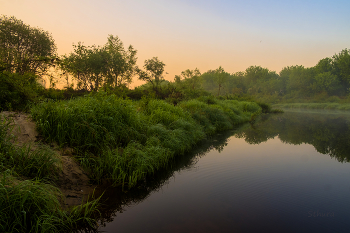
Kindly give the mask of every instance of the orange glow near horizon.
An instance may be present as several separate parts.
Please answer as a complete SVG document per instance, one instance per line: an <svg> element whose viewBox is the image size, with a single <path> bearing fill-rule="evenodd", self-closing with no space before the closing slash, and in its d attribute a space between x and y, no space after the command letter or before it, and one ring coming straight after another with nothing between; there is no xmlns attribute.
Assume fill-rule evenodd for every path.
<svg viewBox="0 0 350 233"><path fill-rule="evenodd" d="M255 0L257 6L247 4L221 0L217 3L213 1L204 1L199 4L197 0L185 1L138 0L128 1L115 1L109 0L101 1L89 0L63 1L17 0L0 0L0 14L13 16L34 27L39 27L50 32L55 40L59 55L68 54L73 51L72 44L80 41L87 45L102 45L106 43L108 34L117 35L126 47L131 44L137 50L138 66L142 67L144 60L157 57L166 64L165 69L165 79L171 81L184 70L197 68L203 73L211 69L215 69L221 66L229 73L243 71L250 66L262 66L278 73L285 66L300 65L307 67L315 66L320 59L334 55L349 46L350 33L347 27L349 15L343 9L347 8L339 3L331 3L324 5L315 1L301 6L278 3L265 6ZM135 80L131 87L139 85L141 81ZM343 0L342 4L350 4Z"/></svg>

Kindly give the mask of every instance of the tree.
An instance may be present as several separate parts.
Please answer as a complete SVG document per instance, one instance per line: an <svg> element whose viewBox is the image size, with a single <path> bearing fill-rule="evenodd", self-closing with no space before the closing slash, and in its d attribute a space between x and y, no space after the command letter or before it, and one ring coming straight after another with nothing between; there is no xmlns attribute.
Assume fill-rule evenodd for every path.
<svg viewBox="0 0 350 233"><path fill-rule="evenodd" d="M109 35L107 43L103 47L94 45L92 46L84 46L80 41L77 45L73 45L75 51L68 55L64 55L60 64L63 70L73 75L73 76L78 82L78 88L88 90L97 90L101 87L114 89L123 87L132 82L132 76L135 71L136 57L136 52L131 45L125 50L123 44L117 36Z"/></svg>
<svg viewBox="0 0 350 233"><path fill-rule="evenodd" d="M322 58L314 68L316 73L318 74L326 72L332 72L333 70L332 59L330 58L324 58L323 60Z"/></svg>
<svg viewBox="0 0 350 233"><path fill-rule="evenodd" d="M159 87L161 82L164 81L164 77L162 75L164 71L164 68L165 64L156 57L154 57L151 59L145 60L144 64L143 68L144 66L145 71L142 70L138 68L136 68L140 80L148 82L152 84L153 89L156 93L158 96L159 92Z"/></svg>
<svg viewBox="0 0 350 233"><path fill-rule="evenodd" d="M137 51L130 44L127 50L125 50L122 42L117 36L109 35L108 41L104 47L107 54L107 61L106 80L105 84L114 88L124 86L132 82L132 76L135 72L136 56Z"/></svg>
<svg viewBox="0 0 350 233"><path fill-rule="evenodd" d="M333 57L333 64L332 62L334 69L334 74L338 76L342 83L345 88L349 88L350 86L350 50L346 49L343 49L339 54L335 54Z"/></svg>
<svg viewBox="0 0 350 233"><path fill-rule="evenodd" d="M225 86L230 76L230 74L224 71L224 70L221 66L215 70L210 70L206 72L201 76L202 84L204 89L213 93L213 94L217 92L217 94L219 97L222 90Z"/></svg>
<svg viewBox="0 0 350 233"><path fill-rule="evenodd" d="M184 78L185 84L185 85L190 87L192 90L199 89L200 87L200 78L201 74L199 70L196 68L195 70L191 70L187 69L187 70L181 72L181 76Z"/></svg>
<svg viewBox="0 0 350 233"><path fill-rule="evenodd" d="M218 96L220 96L220 92L223 87L223 86L227 81L230 75L229 73L225 72L223 68L220 65L220 67L216 69L214 74L216 85L217 83L218 89Z"/></svg>
<svg viewBox="0 0 350 233"><path fill-rule="evenodd" d="M340 83L337 76L332 74L330 73L332 72L322 72L324 73L320 73L315 76L315 81L313 85L313 89L318 92L326 91L329 95L338 93L336 92L340 87Z"/></svg>
<svg viewBox="0 0 350 233"><path fill-rule="evenodd" d="M45 74L48 68L56 59L56 47L53 38L48 32L43 30L43 29L31 27L14 17L0 16L0 71L7 71L20 74L28 73L37 74Z"/></svg>
<svg viewBox="0 0 350 233"><path fill-rule="evenodd" d="M286 88L289 93L293 92L294 93L301 96L306 96L310 95L312 88L312 84L314 80L314 72L312 68L304 68L304 66L300 66L296 65L296 66L284 67L280 73L280 76L287 79Z"/></svg>

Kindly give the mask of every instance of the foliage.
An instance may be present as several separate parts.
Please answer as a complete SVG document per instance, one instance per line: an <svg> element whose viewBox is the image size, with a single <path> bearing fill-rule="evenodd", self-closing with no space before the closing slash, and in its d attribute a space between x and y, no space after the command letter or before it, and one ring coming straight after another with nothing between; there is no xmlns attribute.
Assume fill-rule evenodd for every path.
<svg viewBox="0 0 350 233"><path fill-rule="evenodd" d="M31 27L20 20L14 17L0 16L0 72L5 71L21 74L29 73L36 74L44 74L55 59L56 57L56 47L53 38L48 32L43 30L43 29Z"/></svg>
<svg viewBox="0 0 350 233"><path fill-rule="evenodd" d="M206 91L218 96L235 96L235 98L240 98L248 96L261 102L268 102L272 103L283 102L297 102L302 100L308 102L327 101L332 96L338 96L340 102L345 102L349 93L350 87L349 77L350 73L349 69L350 65L350 50L344 49L339 53L330 58L321 59L314 67L307 68L299 65L284 67L279 74L266 68L258 66L250 66L243 72L239 72L232 74L227 74L221 66L215 70L210 70L199 76L193 74L195 71L187 70L183 71L180 76L175 76L175 86L177 90L181 90L181 94L196 97L196 93L200 90ZM190 88L191 84L195 84L197 88Z"/></svg>
<svg viewBox="0 0 350 233"><path fill-rule="evenodd" d="M30 178L48 178L55 179L59 168L59 160L56 156L53 151L46 147L38 148L34 150L28 145L18 146L14 146L11 142L11 140L14 140L7 135L12 133L11 132L13 128L10 121L1 116L0 117L0 172L11 171L19 176Z"/></svg>
<svg viewBox="0 0 350 233"><path fill-rule="evenodd" d="M60 64L61 69L70 74L76 79L78 89L97 91L102 86L105 90L112 87L112 89L121 88L131 83L137 58L136 57L136 50L131 45L126 49L121 41L117 36L109 35L107 42L104 46L85 46L80 41L77 45L73 45L74 48L74 52L62 57Z"/></svg>
<svg viewBox="0 0 350 233"><path fill-rule="evenodd" d="M0 73L0 110L26 110L29 104L40 100L40 94L44 93L44 89L42 85L37 82L37 76L30 74L21 75L14 73L4 72Z"/></svg>
<svg viewBox="0 0 350 233"><path fill-rule="evenodd" d="M10 121L0 117L0 202L0 232L70 232L84 224L88 226L95 227L95 220L92 218L96 211L98 199L76 207L69 212L62 210L59 201L62 197L58 189L52 185L44 183L39 179L55 179L59 166L59 160L49 148L38 148L34 150L28 146L14 146L12 143ZM34 180L21 180L24 178L31 178Z"/></svg>
<svg viewBox="0 0 350 233"><path fill-rule="evenodd" d="M196 100L181 102L175 106L163 100L158 100L150 98L142 98L139 102L126 100L99 91L97 94L65 101L42 103L32 108L33 119L37 122L38 128L47 140L57 141L61 145L68 145L75 148L81 165L89 172L91 178L99 183L103 178L109 180L115 185L120 184L124 186L132 187L160 169L165 167L173 157L184 153L192 148L199 141L216 132L229 129L240 123L249 121L256 115L262 112L258 104L250 102L242 102L235 100L218 100L212 97L202 97L202 101Z"/></svg>
<svg viewBox="0 0 350 233"><path fill-rule="evenodd" d="M144 69L146 70L142 70L138 68L137 67L138 79L141 80L146 81L152 84L153 90L157 93L155 94L159 94L160 83L164 81L163 73L165 64L156 57L151 58L153 59L149 59L145 60Z"/></svg>
<svg viewBox="0 0 350 233"><path fill-rule="evenodd" d="M38 181L30 181L28 180L20 182L9 176L3 176L0 181L0 231L5 232L72 232L83 225L95 228L97 222L93 219L97 211L97 207L98 199L76 207L68 212L61 209L60 204L57 198L60 194L58 189L51 185L42 183Z"/></svg>
<svg viewBox="0 0 350 233"><path fill-rule="evenodd" d="M32 115L37 124L38 129L42 135L50 141L56 141L62 146L66 146L75 147L81 151L100 152L103 148L110 147L124 146L129 143L131 139L137 139L141 140L144 136L138 132L143 126L131 101L120 99L114 95L107 96L106 93L101 92L95 95L90 95L84 98L72 99L68 101L64 101L52 102L53 101L44 102L32 108Z"/></svg>

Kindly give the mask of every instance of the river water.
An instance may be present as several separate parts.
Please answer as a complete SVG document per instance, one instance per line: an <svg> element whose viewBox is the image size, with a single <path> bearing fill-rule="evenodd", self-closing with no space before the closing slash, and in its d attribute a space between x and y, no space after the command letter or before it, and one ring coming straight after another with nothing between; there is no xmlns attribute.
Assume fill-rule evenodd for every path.
<svg viewBox="0 0 350 233"><path fill-rule="evenodd" d="M350 113L320 111L308 112L299 111L263 116L253 124L247 124L206 141L192 152L176 159L169 169L162 171L155 177L150 177L136 188L127 192L116 189L108 189L105 194L105 208L99 231L104 232L150 232L154 233L161 232L237 232L242 233L249 232L318 232L350 232L350 164L346 161L350 161Z"/></svg>

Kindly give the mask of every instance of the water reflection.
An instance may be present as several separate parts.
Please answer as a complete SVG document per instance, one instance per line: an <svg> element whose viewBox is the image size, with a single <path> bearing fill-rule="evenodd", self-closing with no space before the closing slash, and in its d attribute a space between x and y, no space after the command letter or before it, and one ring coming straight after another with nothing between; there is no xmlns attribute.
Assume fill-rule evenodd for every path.
<svg viewBox="0 0 350 233"><path fill-rule="evenodd" d="M156 224L158 232L164 232L161 227L168 230L171 228L180 230L202 227L201 232L210 232L210 229L202 229L207 225L224 232L233 232L233 227L239 232L257 232L262 226L273 232L285 232L288 227L293 232L306 224L303 232L309 232L317 226L323 226L325 221L341 220L340 229L348 213L342 202L348 195L350 188L343 185L348 182L347 167L338 167L336 161L330 165L326 156L316 161L319 154L313 151L312 147L307 145L295 147L292 145L310 144L320 153L327 154L341 162L349 162L349 114L331 114L288 112L284 114L264 115L253 124L246 124L232 131L221 134L204 142L190 153L176 158L168 167L147 178L135 188L126 192L118 188L101 189L104 193L101 223L101 232L106 224L112 232L131 224ZM125 211L131 212L133 206L141 207L126 218ZM169 184L166 196L158 194ZM156 215L159 211L164 211L164 216ZM182 215L182 225L176 219ZM269 140L265 145L256 145ZM192 172L200 166L199 172ZM338 199L332 199L335 192ZM336 172L342 175L336 177ZM176 183L171 177L176 177Z"/></svg>
<svg viewBox="0 0 350 233"><path fill-rule="evenodd" d="M99 196L103 193L101 213L101 217L99 225L103 227L110 222L127 208L142 202L149 197L152 193L157 192L165 185L168 183L170 178L174 176L174 173L183 171L193 169L198 160L209 152L214 150L220 152L221 152L228 143L228 139L235 131L228 131L223 133L218 134L214 137L204 141L196 148L188 154L176 157L169 165L167 168L159 171L154 175L147 177L144 181L139 183L137 187L129 190L123 190L119 187L115 187L115 188L107 186L101 187L97 190L95 190L95 196Z"/></svg>
<svg viewBox="0 0 350 233"><path fill-rule="evenodd" d="M251 144L259 144L277 136L282 142L290 144L298 145L303 143L312 145L320 153L329 155L335 158L340 162L346 162L350 161L350 120L350 115L345 113L341 114L333 114L325 112L312 112L308 113L302 112L286 112L285 114L269 115L262 116L254 125L247 125L236 134L236 137L245 139L245 141Z"/></svg>

